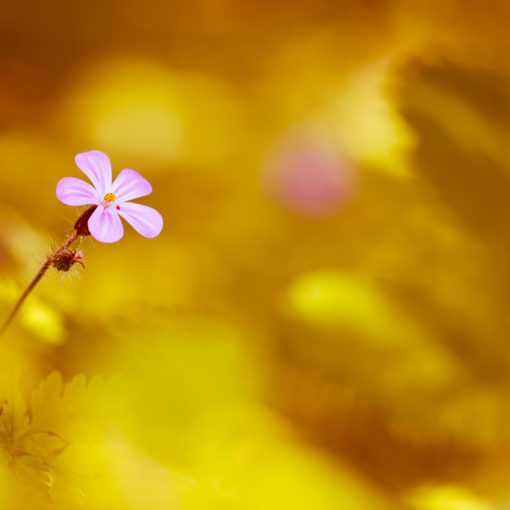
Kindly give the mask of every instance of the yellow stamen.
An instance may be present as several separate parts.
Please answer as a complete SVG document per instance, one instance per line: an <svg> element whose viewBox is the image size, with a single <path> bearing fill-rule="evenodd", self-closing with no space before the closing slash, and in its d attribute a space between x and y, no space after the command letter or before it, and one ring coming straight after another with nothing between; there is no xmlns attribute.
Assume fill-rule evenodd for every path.
<svg viewBox="0 0 510 510"><path fill-rule="evenodd" d="M110 203L114 202L116 198L115 194L111 193L107 193L104 197L104 200L109 203Z"/></svg>

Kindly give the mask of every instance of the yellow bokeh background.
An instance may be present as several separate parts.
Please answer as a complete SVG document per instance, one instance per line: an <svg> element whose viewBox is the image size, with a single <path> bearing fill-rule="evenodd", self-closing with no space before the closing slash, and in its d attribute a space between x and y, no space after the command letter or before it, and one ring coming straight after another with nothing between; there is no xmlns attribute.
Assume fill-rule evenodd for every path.
<svg viewBox="0 0 510 510"><path fill-rule="evenodd" d="M126 224L124 239L110 246L85 237L74 244L85 256L67 274L49 270L0 339L0 509L169 510L495 510L510 508L510 273L508 259L510 248L510 65L509 4L503 1L349 0L290 1L218 0L65 3L55 2L3 2L0 20L0 323L4 320L47 256L64 242L84 208L67 207L55 198L56 183L65 176L84 177L74 163L75 153L99 149L110 156L115 177L123 168L134 168L153 184L153 194L137 201L160 210L165 228L156 239L144 239Z"/></svg>

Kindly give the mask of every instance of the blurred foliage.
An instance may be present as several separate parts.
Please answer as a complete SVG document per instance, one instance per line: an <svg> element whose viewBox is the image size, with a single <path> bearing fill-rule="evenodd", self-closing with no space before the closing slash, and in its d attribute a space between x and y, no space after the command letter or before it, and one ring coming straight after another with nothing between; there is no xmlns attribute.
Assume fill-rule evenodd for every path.
<svg viewBox="0 0 510 510"><path fill-rule="evenodd" d="M68 235L81 210L64 206L54 196L59 178L80 175L72 160L76 153L98 148L110 155L115 175L124 168L135 168L153 184L154 194L139 200L162 212L166 224L160 237L148 241L127 228L125 238L112 246L82 239L85 268L76 267L68 274L47 273L0 342L0 509L125 510L177 509L482 510L510 508L510 350L509 337L510 163L507 145L510 130L509 3L504 1L349 0L281 1L193 0L189 2L19 2L2 4L0 62L0 315L4 317L47 256Z"/></svg>

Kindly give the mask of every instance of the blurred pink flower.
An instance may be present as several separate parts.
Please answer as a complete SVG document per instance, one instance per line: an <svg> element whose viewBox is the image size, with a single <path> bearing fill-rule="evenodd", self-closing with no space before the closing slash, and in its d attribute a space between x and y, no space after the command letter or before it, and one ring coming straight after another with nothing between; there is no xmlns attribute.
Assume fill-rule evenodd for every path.
<svg viewBox="0 0 510 510"><path fill-rule="evenodd" d="M277 202L289 210L299 215L311 217L326 217L334 214L358 193L358 177L356 171L350 163L343 159L335 145L315 136L306 134L293 135L278 148L272 156L262 175L262 184L267 193Z"/></svg>
<svg viewBox="0 0 510 510"><path fill-rule="evenodd" d="M92 236L100 242L111 243L118 241L123 237L124 231L120 215L141 235L148 238L156 237L161 232L163 225L163 219L159 212L150 207L136 203L131 203L130 200L148 195L153 191L150 183L134 170L124 168L112 184L112 170L110 161L107 155L99 151L90 151L76 155L75 162L82 172L89 178L93 185L75 177L67 177L60 180L57 185L56 192L58 199L67 205L75 206L88 205L98 205L88 220L88 228Z"/></svg>

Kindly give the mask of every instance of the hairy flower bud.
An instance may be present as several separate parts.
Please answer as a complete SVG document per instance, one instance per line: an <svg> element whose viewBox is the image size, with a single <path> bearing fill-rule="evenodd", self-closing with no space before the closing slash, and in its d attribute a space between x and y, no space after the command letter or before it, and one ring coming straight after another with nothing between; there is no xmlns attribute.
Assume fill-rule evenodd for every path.
<svg viewBox="0 0 510 510"><path fill-rule="evenodd" d="M58 270L65 272L69 271L74 264L77 263L81 264L84 268L84 264L80 261L83 257L82 253L76 250L70 249L66 249L58 251L49 258L50 264Z"/></svg>

